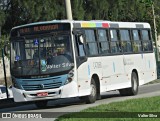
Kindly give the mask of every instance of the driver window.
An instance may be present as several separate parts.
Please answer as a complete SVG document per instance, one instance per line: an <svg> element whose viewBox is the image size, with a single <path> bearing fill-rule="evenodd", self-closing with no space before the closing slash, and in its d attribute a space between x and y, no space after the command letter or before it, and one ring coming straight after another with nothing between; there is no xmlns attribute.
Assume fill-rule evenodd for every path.
<svg viewBox="0 0 160 121"><path fill-rule="evenodd" d="M78 54L78 56L82 56L80 57L85 56L84 44L81 42L84 42L84 39L82 35L80 36L76 36L76 42Z"/></svg>
<svg viewBox="0 0 160 121"><path fill-rule="evenodd" d="M81 56L85 56L84 47L81 43L79 46L79 55Z"/></svg>

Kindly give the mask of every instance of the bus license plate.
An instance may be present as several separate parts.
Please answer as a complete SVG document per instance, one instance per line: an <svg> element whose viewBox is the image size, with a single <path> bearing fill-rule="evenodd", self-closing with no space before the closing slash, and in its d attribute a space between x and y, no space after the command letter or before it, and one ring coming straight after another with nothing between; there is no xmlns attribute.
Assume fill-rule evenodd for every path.
<svg viewBox="0 0 160 121"><path fill-rule="evenodd" d="M48 92L39 92L41 93L37 93L38 98L39 97L48 96Z"/></svg>

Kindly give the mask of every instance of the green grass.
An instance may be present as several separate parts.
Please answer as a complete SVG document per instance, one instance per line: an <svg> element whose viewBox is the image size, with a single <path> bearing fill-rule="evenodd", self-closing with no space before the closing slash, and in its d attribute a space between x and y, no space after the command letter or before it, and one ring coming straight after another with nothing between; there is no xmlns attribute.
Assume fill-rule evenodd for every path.
<svg viewBox="0 0 160 121"><path fill-rule="evenodd" d="M160 83L160 79L157 79L148 83L146 84L149 84Z"/></svg>
<svg viewBox="0 0 160 121"><path fill-rule="evenodd" d="M160 96L156 97L155 97L136 99L128 100L120 102L116 102L108 104L105 104L90 108L84 110L80 112L69 114L64 115L58 118L57 121L95 121L133 121L160 121ZM140 114L146 114L148 113L146 112L154 113L159 112L157 114L159 118L138 118L138 113L136 112L140 112ZM106 117L106 115L112 116L111 118L102 118L102 117ZM124 118L120 118L121 115ZM112 117L116 117L114 118L112 118ZM106 114L105 116L105 112ZM127 112L129 113L126 113ZM84 118L81 118L82 117Z"/></svg>

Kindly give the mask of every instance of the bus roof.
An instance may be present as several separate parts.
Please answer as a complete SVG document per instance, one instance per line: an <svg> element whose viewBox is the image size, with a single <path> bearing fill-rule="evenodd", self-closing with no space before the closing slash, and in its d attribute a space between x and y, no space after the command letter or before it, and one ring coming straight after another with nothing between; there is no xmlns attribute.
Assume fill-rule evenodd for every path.
<svg viewBox="0 0 160 121"><path fill-rule="evenodd" d="M149 23L139 22L122 22L106 21L94 20L92 21L74 21L75 27L75 28L79 27L77 28L81 27L79 28L95 28L93 27L98 28L150 28L150 24Z"/></svg>
<svg viewBox="0 0 160 121"><path fill-rule="evenodd" d="M28 24L17 26L11 29L13 29L29 26L36 25L56 23L73 23L74 28L150 28L150 24L149 23L141 22L121 22L101 20L97 20L85 21L79 21L71 20L73 21L67 20L51 20L53 21L49 21L37 22Z"/></svg>

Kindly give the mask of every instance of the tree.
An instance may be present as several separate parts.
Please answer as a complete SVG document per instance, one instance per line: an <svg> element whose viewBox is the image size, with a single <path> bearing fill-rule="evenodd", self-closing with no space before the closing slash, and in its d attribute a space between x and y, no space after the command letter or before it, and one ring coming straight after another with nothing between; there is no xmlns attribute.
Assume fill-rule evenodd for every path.
<svg viewBox="0 0 160 121"><path fill-rule="evenodd" d="M71 0L72 7L73 17L76 20L100 20L121 21L126 21L145 22L149 22L153 27L153 20L152 9L150 5L150 4L153 0ZM0 10L0 24L2 27L2 32L3 34L7 34L9 33L11 28L15 26L33 22L43 21L57 19L66 19L64 0L35 0L37 1L29 0L9 0L9 2L7 2L7 8L5 11ZM160 1L158 0L154 0L155 5L155 11L156 17L160 17ZM160 32L160 19L156 19L157 27L158 32ZM3 1L5 0L0 0L0 2Z"/></svg>
<svg viewBox="0 0 160 121"><path fill-rule="evenodd" d="M157 29L157 33L159 33L160 35L160 1L156 0L154 2L155 15L156 25Z"/></svg>
<svg viewBox="0 0 160 121"><path fill-rule="evenodd" d="M57 0L46 0L48 1L40 0L36 1L24 0L22 1L20 0L20 4L19 5L23 7L23 10L25 14L21 14L21 16L25 21L29 23L31 22L42 21L51 20L59 18L64 19L64 12L62 11L66 10L61 6L64 6L64 2Z"/></svg>
<svg viewBox="0 0 160 121"><path fill-rule="evenodd" d="M7 1L1 0L0 1L0 38L1 36L1 28L5 22L6 16L4 10L6 9L7 3L9 1L5 0Z"/></svg>
<svg viewBox="0 0 160 121"><path fill-rule="evenodd" d="M109 7L108 7L109 5L107 1L105 0L100 0L102 1L96 0L84 0L85 17L83 18L86 20L102 20L110 18L108 16L108 11Z"/></svg>
<svg viewBox="0 0 160 121"><path fill-rule="evenodd" d="M83 2L85 1L81 0L73 0L75 1L71 1L71 5L72 9L73 17L74 20L83 20L84 18L85 13L84 8L84 3Z"/></svg>
<svg viewBox="0 0 160 121"><path fill-rule="evenodd" d="M11 0L8 6L10 6L8 10L7 11L7 15L8 13L7 19L5 23L4 29L9 33L10 29L15 26L29 23L41 21L44 21L56 19L65 19L65 12L64 1L54 0L45 0L47 1L41 0L34 1L32 0Z"/></svg>
<svg viewBox="0 0 160 121"><path fill-rule="evenodd" d="M5 21L5 15L3 11L1 9L0 12L0 38L1 36L1 28L3 25Z"/></svg>

